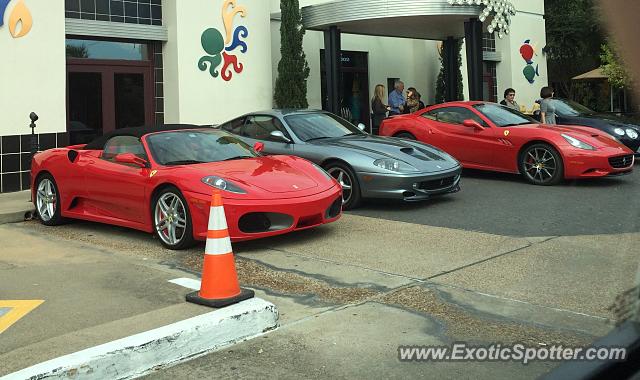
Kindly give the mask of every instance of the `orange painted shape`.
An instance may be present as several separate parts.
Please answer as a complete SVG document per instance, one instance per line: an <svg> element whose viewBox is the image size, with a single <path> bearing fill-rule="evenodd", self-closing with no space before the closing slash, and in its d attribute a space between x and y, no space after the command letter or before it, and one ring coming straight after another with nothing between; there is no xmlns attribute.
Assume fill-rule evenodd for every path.
<svg viewBox="0 0 640 380"><path fill-rule="evenodd" d="M201 288L199 292L199 296L205 299L224 299L234 297L240 294L241 290L239 284L236 271L233 253L222 255L205 255L202 274Z"/></svg>
<svg viewBox="0 0 640 380"><path fill-rule="evenodd" d="M247 12L245 7L240 6L236 6L236 0L226 0L223 4L222 11L222 16L226 34L225 45L229 44L232 39L233 19L238 12L242 17L246 17ZM230 4L231 6L231 11L228 10Z"/></svg>
<svg viewBox="0 0 640 380"><path fill-rule="evenodd" d="M19 0L12 10L9 20L9 30L11 35L15 38L19 38L24 36L29 33L31 29L33 24L33 20L30 12L23 0ZM16 31L19 24L21 25L20 30Z"/></svg>
<svg viewBox="0 0 640 380"><path fill-rule="evenodd" d="M207 238L214 239L224 238L229 237L229 234L228 229L224 229L222 230L209 230L207 233Z"/></svg>

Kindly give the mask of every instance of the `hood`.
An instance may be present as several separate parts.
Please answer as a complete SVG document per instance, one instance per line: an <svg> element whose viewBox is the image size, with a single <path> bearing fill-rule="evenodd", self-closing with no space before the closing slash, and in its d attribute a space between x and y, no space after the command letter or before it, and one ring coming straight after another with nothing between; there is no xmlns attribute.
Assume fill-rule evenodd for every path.
<svg viewBox="0 0 640 380"><path fill-rule="evenodd" d="M535 130L553 131L559 134L566 134L579 139L586 143L596 148L615 147L615 148L624 146L620 142L613 138L609 134L597 129L589 127L576 125L554 125L532 124L521 126Z"/></svg>
<svg viewBox="0 0 640 380"><path fill-rule="evenodd" d="M397 138L366 135L355 135L331 139L319 140L312 143L317 145L343 149L370 157L374 160L387 158L398 159L403 161L413 166L421 172L427 172L446 170L456 167L459 165L455 159L446 153L429 145L415 141L411 141Z"/></svg>
<svg viewBox="0 0 640 380"><path fill-rule="evenodd" d="M299 196L305 195L310 191L320 187L318 181L304 171L299 168L300 164L294 164L282 157L257 157L248 159L188 165L188 170L198 173L202 177L213 175L232 181L248 191L257 191L263 193L306 193Z"/></svg>

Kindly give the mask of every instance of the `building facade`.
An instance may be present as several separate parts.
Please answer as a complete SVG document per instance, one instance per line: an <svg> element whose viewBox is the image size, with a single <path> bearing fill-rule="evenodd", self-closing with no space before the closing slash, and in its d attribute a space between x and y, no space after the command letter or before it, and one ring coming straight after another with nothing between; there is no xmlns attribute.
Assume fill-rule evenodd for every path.
<svg viewBox="0 0 640 380"><path fill-rule="evenodd" d="M279 19L279 0L12 0L0 3L0 87L0 192L10 192L28 189L31 143L29 114L34 111L39 117L35 131L40 150L84 142L107 131L130 126L172 123L216 124L250 111L271 108L280 52ZM440 64L441 44L429 32L447 30L447 20L458 21L462 18L403 19L372 15L371 20L388 24L393 32L412 21L427 31L416 38L399 37L390 31L387 35L341 33L339 104L344 116L369 125L369 104L375 85L380 83L390 87L397 78L417 88L426 104L433 102ZM511 0L517 12L511 17L511 33L500 39L486 32L484 40L482 97L499 102L506 87L516 88L518 101L530 109L542 86L547 85L546 62L541 51L545 44L543 1ZM306 31L304 48L311 71L308 83L308 100L311 108L327 108L327 71L325 53L325 31L317 29ZM312 15L331 1L299 0L304 15ZM445 0L421 0L425 5L445 14L456 7ZM469 78L463 64L463 82L467 98ZM371 10L387 1L371 0ZM466 50L462 48L463 63L466 59Z"/></svg>

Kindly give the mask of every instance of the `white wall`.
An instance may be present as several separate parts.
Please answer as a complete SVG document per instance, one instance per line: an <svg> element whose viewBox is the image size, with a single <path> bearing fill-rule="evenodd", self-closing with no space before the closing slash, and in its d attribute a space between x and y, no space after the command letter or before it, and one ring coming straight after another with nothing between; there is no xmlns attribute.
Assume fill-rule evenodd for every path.
<svg viewBox="0 0 640 380"><path fill-rule="evenodd" d="M223 0L165 0L163 4L163 21L169 32L169 40L164 47L165 123L219 123L243 113L272 107L271 53L270 36L270 3L264 0L238 0L236 5L245 7L248 15L242 19L238 14L234 19L234 29L239 25L245 25L249 32L248 38L244 39L248 46L247 53L241 53L239 48L230 53L238 55L238 61L245 66L240 74L234 72L231 81L224 81L221 76L214 78L206 71L200 71L198 64L199 59L206 54L201 45L201 33L208 28L216 28L225 36L224 26L221 14Z"/></svg>
<svg viewBox="0 0 640 380"><path fill-rule="evenodd" d="M435 82L440 67L436 41L433 41L341 34L341 50L348 51L368 52L369 74L369 97L373 97L373 90L378 83L387 86L387 78L399 78L405 83L405 87L415 87L422 94L424 103L432 103L435 95ZM321 108L321 87L320 50L324 48L324 37L322 32L314 31L307 31L304 38L303 46L310 69L310 75L308 81L307 97L310 108ZM272 35L272 73L274 84L277 77L277 66L280 59L280 22L272 21L271 29Z"/></svg>
<svg viewBox="0 0 640 380"><path fill-rule="evenodd" d="M546 44L544 13L544 5L542 0L532 1L512 0L517 9L517 14L512 17L512 26L509 34L502 39L496 38L496 49L502 53L502 60L497 66L498 97L501 101L504 90L510 87L516 90L516 101L521 105L525 105L530 111L536 99L538 99L541 88L548 85L548 76L546 55L541 50ZM536 76L533 85L524 77L523 73L526 63L520 54L520 48L528 38L531 45L535 47L536 54L533 58L533 68L537 66L540 76Z"/></svg>
<svg viewBox="0 0 640 380"><path fill-rule="evenodd" d="M39 116L36 133L66 132L65 83L66 68L65 57L64 1L29 1L25 2L33 18L32 30L22 38L14 38L10 35L8 22L10 15L17 1L13 0L9 5L4 16L4 24L0 29L0 135L29 134L29 113L35 111Z"/></svg>

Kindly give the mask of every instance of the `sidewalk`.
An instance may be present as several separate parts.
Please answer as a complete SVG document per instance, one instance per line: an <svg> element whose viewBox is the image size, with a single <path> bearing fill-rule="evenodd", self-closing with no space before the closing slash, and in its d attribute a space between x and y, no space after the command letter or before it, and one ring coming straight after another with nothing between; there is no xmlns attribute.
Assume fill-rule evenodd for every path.
<svg viewBox="0 0 640 380"><path fill-rule="evenodd" d="M25 214L34 210L34 206L30 199L30 190L8 193L0 193L0 225L8 223L16 223L25 220Z"/></svg>
<svg viewBox="0 0 640 380"><path fill-rule="evenodd" d="M258 298L220 309L213 309L185 302L185 296L191 290L167 281L189 275L185 272L162 267L148 259L129 257L85 243L66 240L55 240L37 233L23 223L0 225L0 371L0 378L8 374L7 379L42 378L55 374L56 379L79 375L83 378L121 378L128 374L141 375L150 369L177 362L256 336L277 327L278 312L273 305ZM4 211L9 209L7 197L3 196Z"/></svg>

